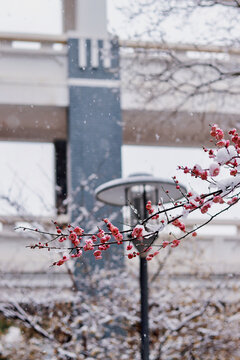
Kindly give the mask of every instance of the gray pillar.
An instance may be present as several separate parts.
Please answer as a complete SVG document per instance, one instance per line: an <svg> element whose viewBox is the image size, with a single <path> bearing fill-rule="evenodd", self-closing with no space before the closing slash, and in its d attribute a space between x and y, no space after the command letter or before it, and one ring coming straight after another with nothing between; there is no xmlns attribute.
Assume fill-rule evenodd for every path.
<svg viewBox="0 0 240 360"><path fill-rule="evenodd" d="M69 31L75 31L77 26L76 11L76 0L61 0L62 2L62 22L63 32L65 33Z"/></svg>
<svg viewBox="0 0 240 360"><path fill-rule="evenodd" d="M62 6L62 13L63 33L71 31L76 33L82 37L91 38L107 38L107 5L106 0L61 0Z"/></svg>
<svg viewBox="0 0 240 360"><path fill-rule="evenodd" d="M72 197L74 208L71 213L71 220L73 221L82 216L81 209L85 208L88 213L79 225L86 227L89 232L93 225L93 210L95 203L94 190L98 185L121 176L121 154L122 136L119 79L119 56L118 45L117 41L81 39L71 38L68 43L69 47L69 133L69 183L70 187L69 192ZM92 253L86 257L91 266L97 265L119 267L123 262L123 246L116 246L104 253L104 260L96 262ZM111 209L105 205L95 216L98 220L115 212L120 212L117 208ZM116 225L120 225L122 221L118 214L115 221Z"/></svg>

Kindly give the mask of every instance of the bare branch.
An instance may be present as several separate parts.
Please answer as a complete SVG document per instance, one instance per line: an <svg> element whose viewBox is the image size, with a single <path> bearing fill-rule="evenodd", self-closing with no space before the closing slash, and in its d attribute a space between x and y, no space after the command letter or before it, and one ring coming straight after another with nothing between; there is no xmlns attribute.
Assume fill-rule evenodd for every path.
<svg viewBox="0 0 240 360"><path fill-rule="evenodd" d="M11 302L11 303L4 304L6 303L0 303L0 312L7 318L17 319L22 321L26 326L30 327L43 337L53 341L54 339L55 338L42 328L39 324L35 323L33 319L30 315L26 313L18 302Z"/></svg>

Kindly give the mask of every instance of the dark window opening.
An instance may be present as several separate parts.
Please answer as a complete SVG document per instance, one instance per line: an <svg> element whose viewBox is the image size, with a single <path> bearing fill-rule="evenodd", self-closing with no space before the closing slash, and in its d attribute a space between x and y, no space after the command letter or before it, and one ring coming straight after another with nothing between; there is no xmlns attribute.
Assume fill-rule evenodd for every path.
<svg viewBox="0 0 240 360"><path fill-rule="evenodd" d="M58 140L54 142L55 150L55 165L56 187L56 205L57 213L58 215L67 213L67 206L66 202L67 196L67 160L66 156L67 152L67 142L64 140Z"/></svg>

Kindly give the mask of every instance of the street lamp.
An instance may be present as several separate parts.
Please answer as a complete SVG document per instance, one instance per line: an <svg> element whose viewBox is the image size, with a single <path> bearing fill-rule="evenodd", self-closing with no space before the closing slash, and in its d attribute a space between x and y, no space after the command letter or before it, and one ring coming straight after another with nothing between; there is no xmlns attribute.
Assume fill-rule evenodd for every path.
<svg viewBox="0 0 240 360"><path fill-rule="evenodd" d="M161 203L167 203L173 200L174 202L182 197L182 192L186 192L186 189L180 184L180 191L173 182L169 182L159 178L156 178L148 174L136 174L124 179L116 179L105 183L99 186L95 191L96 198L100 201L106 204L118 206L127 206L131 204L136 208L141 219L146 219L148 215L147 213L146 206L147 201L150 200L153 205L157 205L161 200ZM140 254L140 280L141 302L141 360L149 360L149 338L148 315L148 278L146 254L147 253L142 251L152 244L153 239L149 238L143 246L136 241L133 241ZM132 225L135 225L132 218Z"/></svg>

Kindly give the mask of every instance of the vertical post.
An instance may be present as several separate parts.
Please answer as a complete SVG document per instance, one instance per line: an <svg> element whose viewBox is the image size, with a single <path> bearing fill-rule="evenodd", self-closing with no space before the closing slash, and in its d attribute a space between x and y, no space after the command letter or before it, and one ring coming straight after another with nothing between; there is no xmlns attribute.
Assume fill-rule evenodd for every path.
<svg viewBox="0 0 240 360"><path fill-rule="evenodd" d="M145 257L141 257L140 260L140 281L141 303L141 360L149 360L149 336L148 313L148 272L147 261ZM147 216L146 205L147 200L146 195L145 185L144 184L143 193L142 204L143 214L144 220Z"/></svg>
<svg viewBox="0 0 240 360"><path fill-rule="evenodd" d="M140 278L139 276L140 293L141 321L141 360L149 360L149 336L148 313L148 266L147 261L143 253L140 257ZM131 198L131 199L142 220L147 218L146 202L147 202L146 191L145 185L142 185L142 190L141 197ZM133 241L133 242L141 253L140 247ZM131 225L135 225L134 224L133 220ZM127 192L126 195L127 197Z"/></svg>
<svg viewBox="0 0 240 360"><path fill-rule="evenodd" d="M148 360L149 358L149 337L148 316L148 276L147 261L145 257L141 257L140 260L140 281L141 303L141 360Z"/></svg>

